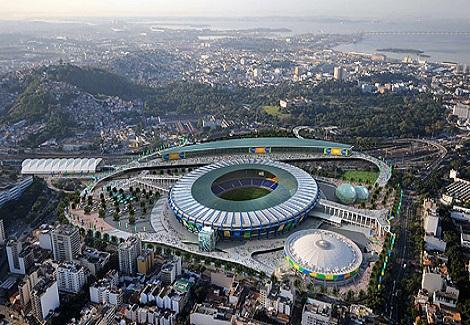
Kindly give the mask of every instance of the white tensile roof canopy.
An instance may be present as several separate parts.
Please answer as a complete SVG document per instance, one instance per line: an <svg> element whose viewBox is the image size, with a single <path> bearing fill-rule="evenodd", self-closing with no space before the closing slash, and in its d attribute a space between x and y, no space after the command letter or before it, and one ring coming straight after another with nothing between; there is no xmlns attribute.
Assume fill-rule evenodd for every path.
<svg viewBox="0 0 470 325"><path fill-rule="evenodd" d="M55 158L51 159L27 159L22 162L22 166L21 173L24 174L36 175L57 174L72 174L93 173L97 171L98 165L102 162L102 158Z"/></svg>

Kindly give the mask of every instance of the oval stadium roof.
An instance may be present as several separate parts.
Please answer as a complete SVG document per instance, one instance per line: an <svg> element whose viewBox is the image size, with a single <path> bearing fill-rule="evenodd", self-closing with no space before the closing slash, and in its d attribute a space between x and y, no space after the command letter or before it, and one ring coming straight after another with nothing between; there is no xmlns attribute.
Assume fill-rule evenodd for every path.
<svg viewBox="0 0 470 325"><path fill-rule="evenodd" d="M52 159L27 159L22 162L21 174L42 175L65 174L83 174L96 172L98 166L101 162L103 158L56 158Z"/></svg>
<svg viewBox="0 0 470 325"><path fill-rule="evenodd" d="M237 160L226 161L199 168L178 180L170 191L169 200L171 208L192 222L210 226L217 229L236 229L264 227L286 221L313 208L318 200L318 187L316 181L306 172L294 166L279 162L256 159L239 159ZM279 178L279 186L269 194L261 198L244 201L233 202L219 198L211 191L211 186L215 179L224 174L238 170L249 169L253 168L270 171Z"/></svg>
<svg viewBox="0 0 470 325"><path fill-rule="evenodd" d="M337 143L333 142L311 139L305 139L281 137L263 137L261 138L246 138L222 140L194 144L182 147L175 147L166 149L162 151L162 154L185 152L190 152L205 151L223 149L249 148L252 147L268 147L281 148L285 147L290 148L337 148L352 149L351 145Z"/></svg>

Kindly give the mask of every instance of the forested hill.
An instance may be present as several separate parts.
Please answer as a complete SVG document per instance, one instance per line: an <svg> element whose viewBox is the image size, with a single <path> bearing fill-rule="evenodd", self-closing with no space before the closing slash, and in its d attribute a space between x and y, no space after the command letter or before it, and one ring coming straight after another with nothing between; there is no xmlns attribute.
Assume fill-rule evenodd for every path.
<svg viewBox="0 0 470 325"><path fill-rule="evenodd" d="M108 96L116 96L126 100L151 98L155 93L151 88L136 84L124 77L101 69L85 67L85 68L67 64L63 65L45 67L37 70L26 80L22 91L12 106L6 110L2 120L12 122L24 119L31 121L47 118L49 114L54 113L60 110L60 106L67 105L73 95L73 91L66 89L55 88L49 84L52 82L61 82L69 86L78 88L78 91L89 93L95 96L103 95Z"/></svg>
<svg viewBox="0 0 470 325"><path fill-rule="evenodd" d="M86 92L95 95L117 96L125 100L129 100L146 97L152 95L153 92L151 88L136 84L124 77L108 71L96 68L82 67L71 65L61 65L48 68L47 73L52 80L65 82L75 86Z"/></svg>

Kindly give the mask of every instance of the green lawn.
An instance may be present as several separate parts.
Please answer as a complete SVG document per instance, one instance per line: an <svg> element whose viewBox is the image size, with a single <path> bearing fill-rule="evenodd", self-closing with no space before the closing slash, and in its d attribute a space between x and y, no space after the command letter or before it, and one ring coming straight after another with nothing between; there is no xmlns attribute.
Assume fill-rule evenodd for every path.
<svg viewBox="0 0 470 325"><path fill-rule="evenodd" d="M256 187L251 187L247 188L236 188L232 190L230 190L220 195L221 198L224 199L234 201L242 201L256 199L264 196L270 193L268 189Z"/></svg>
<svg viewBox="0 0 470 325"><path fill-rule="evenodd" d="M356 171L348 171L343 174L343 179L354 182L359 182L371 184L375 183L377 179L379 173L376 171L367 171L360 170Z"/></svg>
<svg viewBox="0 0 470 325"><path fill-rule="evenodd" d="M285 117L289 117L290 115L291 114L283 113L282 114L281 108L278 106L263 106L263 110L266 114L279 118Z"/></svg>

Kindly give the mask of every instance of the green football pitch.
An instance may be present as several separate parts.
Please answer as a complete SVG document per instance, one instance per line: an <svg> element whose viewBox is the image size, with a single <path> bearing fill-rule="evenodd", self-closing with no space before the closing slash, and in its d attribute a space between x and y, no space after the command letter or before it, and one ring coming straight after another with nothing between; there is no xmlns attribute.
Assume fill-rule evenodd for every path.
<svg viewBox="0 0 470 325"><path fill-rule="evenodd" d="M219 197L226 200L237 201L242 201L255 199L260 198L270 193L270 190L264 188L258 187L245 187L241 188L236 188L223 193Z"/></svg>

